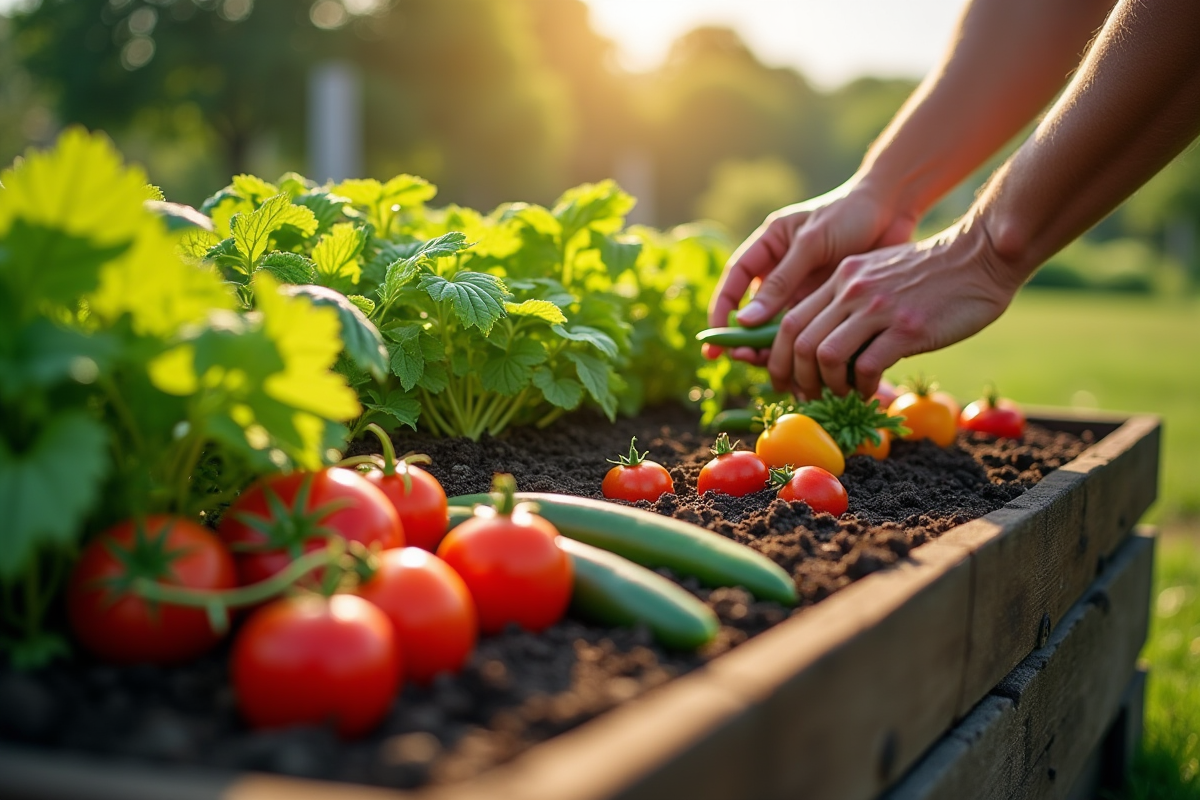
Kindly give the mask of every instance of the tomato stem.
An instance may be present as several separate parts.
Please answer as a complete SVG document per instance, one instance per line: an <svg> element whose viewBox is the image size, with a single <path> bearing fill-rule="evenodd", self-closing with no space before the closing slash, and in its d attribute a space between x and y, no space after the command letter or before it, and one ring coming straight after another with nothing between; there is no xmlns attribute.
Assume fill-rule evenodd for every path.
<svg viewBox="0 0 1200 800"><path fill-rule="evenodd" d="M391 476L396 474L395 465L397 461L394 447L390 437L381 426L375 423L371 423L366 426L367 430L376 436L380 443L382 449L383 471L386 476Z"/></svg>
<svg viewBox="0 0 1200 800"><path fill-rule="evenodd" d="M498 515L511 516L516 506L515 496L516 484L514 477L508 473L496 473L494 477L491 495L493 505Z"/></svg>
<svg viewBox="0 0 1200 800"><path fill-rule="evenodd" d="M740 441L731 444L727 432L721 432L717 436L713 446L709 449L714 457L719 457L734 452Z"/></svg>
<svg viewBox="0 0 1200 800"><path fill-rule="evenodd" d="M790 465L786 465L781 468L771 468L769 471L769 484L772 489L780 490L795 476L795 469Z"/></svg>
<svg viewBox="0 0 1200 800"><path fill-rule="evenodd" d="M627 456L618 456L618 460L609 459L605 461L619 466L633 467L640 466L646 459L649 454L648 450L644 452L639 452L636 448L637 437L632 437L629 452Z"/></svg>

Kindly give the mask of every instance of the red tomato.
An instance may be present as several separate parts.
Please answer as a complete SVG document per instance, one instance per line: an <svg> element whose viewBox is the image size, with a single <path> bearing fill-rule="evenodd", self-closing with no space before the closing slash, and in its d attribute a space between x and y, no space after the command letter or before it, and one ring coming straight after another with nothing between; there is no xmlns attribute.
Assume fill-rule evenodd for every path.
<svg viewBox="0 0 1200 800"><path fill-rule="evenodd" d="M402 672L393 627L384 612L360 597L341 593L330 598L309 594L278 599L254 612L238 632L231 656L231 677L240 713L253 728L270 728L301 724L320 724L331 721L342 736L354 737L372 730L388 712L401 683Z"/></svg>
<svg viewBox="0 0 1200 800"><path fill-rule="evenodd" d="M557 528L519 505L510 515L485 507L478 508L475 516L449 531L436 553L461 576L474 599L482 632L499 633L510 621L536 633L559 620L565 612L572 593L572 568L569 556L556 546Z"/></svg>
<svg viewBox="0 0 1200 800"><path fill-rule="evenodd" d="M747 451L738 451L733 449L727 434L721 432L712 449L714 458L702 467L697 482L697 492L701 494L710 491L718 491L734 496L743 496L766 488L770 478L769 469L760 457L755 453Z"/></svg>
<svg viewBox="0 0 1200 800"><path fill-rule="evenodd" d="M458 673L475 647L478 626L475 606L469 590L458 573L435 555L416 547L384 551L380 556L377 573L359 588L358 594L380 608L393 623L407 676L418 683L427 684L440 672Z"/></svg>
<svg viewBox="0 0 1200 800"><path fill-rule="evenodd" d="M449 521L447 497L439 482L425 470L413 465L405 465L392 475L387 475L383 470L373 470L365 475L366 479L375 485L389 498L399 515L407 545L418 547L433 552L445 534ZM405 472L410 486L406 487Z"/></svg>
<svg viewBox="0 0 1200 800"><path fill-rule="evenodd" d="M242 493L222 517L217 531L234 552L239 582L244 585L269 578L305 552L318 549L331 533L368 545L378 542L384 550L405 545L405 539L399 516L387 496L363 477L348 469L331 468L311 473L299 472L260 479Z"/></svg>
<svg viewBox="0 0 1200 800"><path fill-rule="evenodd" d="M1019 406L1011 400L999 398L993 394L967 405L959 417L959 427L964 430L988 434L1000 438L1018 439L1022 437L1025 425L1025 417Z"/></svg>
<svg viewBox="0 0 1200 800"><path fill-rule="evenodd" d="M147 601L128 592L130 581L141 576L165 584L205 590L222 590L236 587L234 561L218 537L199 524L180 518L157 514L139 524L128 520L95 537L85 548L69 580L66 597L68 619L77 639L89 650L107 661L122 663L146 662L164 664L185 662L209 650L220 638L212 629L204 609Z"/></svg>
<svg viewBox="0 0 1200 800"><path fill-rule="evenodd" d="M602 494L609 499L617 499L633 502L641 500L655 502L661 495L674 492L673 482L668 471L660 464L646 459L647 453L639 453L635 447L636 437L631 440L630 450L628 456L619 456L618 461L609 461L617 465L609 470L602 482Z"/></svg>
<svg viewBox="0 0 1200 800"><path fill-rule="evenodd" d="M825 512L837 517L848 509L848 495L845 488L833 474L819 467L808 466L797 469L780 491L778 496L782 499L790 501L801 501L807 503L814 512Z"/></svg>

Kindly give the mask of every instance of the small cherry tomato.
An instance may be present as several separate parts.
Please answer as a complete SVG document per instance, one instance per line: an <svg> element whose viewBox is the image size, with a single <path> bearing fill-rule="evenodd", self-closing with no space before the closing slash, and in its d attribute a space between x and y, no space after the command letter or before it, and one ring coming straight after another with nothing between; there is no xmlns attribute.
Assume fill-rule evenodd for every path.
<svg viewBox="0 0 1200 800"><path fill-rule="evenodd" d="M959 416L959 427L965 430L987 434L1000 438L1018 439L1023 436L1025 425L1025 417L1019 406L1010 399L1001 399L992 388L983 398L968 405Z"/></svg>
<svg viewBox="0 0 1200 800"><path fill-rule="evenodd" d="M934 386L923 379L914 381L914 389L897 398L888 408L888 415L903 417L911 432L903 438L910 440L929 439L943 448L954 443L957 431L957 404L950 395L942 392L933 393Z"/></svg>
<svg viewBox="0 0 1200 800"><path fill-rule="evenodd" d="M468 588L457 572L435 555L417 547L386 550L380 554L378 568L374 575L359 587L357 593L380 608L393 623L397 636L396 641L407 677L421 684L427 684L441 672L458 673L476 645L478 626L475 605Z"/></svg>
<svg viewBox="0 0 1200 800"><path fill-rule="evenodd" d="M396 510L386 495L369 481L351 470L334 467L314 472L299 472L260 479L243 492L224 514L218 527L218 533L234 552L239 580L243 586L269 578L305 552L321 548L329 535L339 535L348 541L357 541L369 546L377 542L384 550L405 545L404 531Z"/></svg>
<svg viewBox="0 0 1200 800"><path fill-rule="evenodd" d="M384 612L361 597L343 593L330 597L308 594L278 599L254 611L237 634L231 656L231 677L239 711L253 728L267 728L332 722L340 734L350 738L370 732L387 714L401 684L402 671L393 626Z"/></svg>
<svg viewBox="0 0 1200 800"><path fill-rule="evenodd" d="M446 494L437 479L411 461L420 460L428 464L428 456L411 456L397 461L391 439L383 429L374 422L366 427L379 438L383 452L381 469L375 469L365 474L365 478L381 490L391 501L400 518L406 544L433 552L444 535L449 523L448 506ZM350 461L357 461L366 457L359 457Z"/></svg>
<svg viewBox="0 0 1200 800"><path fill-rule="evenodd" d="M496 507L478 506L474 516L451 530L439 546L437 554L461 576L474 600L483 633L499 633L510 621L534 633L558 621L564 614L571 597L573 578L571 558L554 544L559 532L551 523L531 512L527 505L516 505L513 496L515 489L511 476L499 475L496 479L494 496Z"/></svg>
<svg viewBox="0 0 1200 800"><path fill-rule="evenodd" d="M814 512L839 516L848 509L848 495L845 488L835 475L819 467L808 466L792 471L788 469L775 470L772 477L775 485L779 486L779 498L788 501L801 501L807 503Z"/></svg>
<svg viewBox="0 0 1200 800"><path fill-rule="evenodd" d="M702 467L697 480L697 492L701 494L711 491L717 491L734 496L742 496L765 489L769 480L769 470L760 457L755 453L735 450L736 445L731 445L727 433L720 433L711 449L714 458Z"/></svg>
<svg viewBox="0 0 1200 800"><path fill-rule="evenodd" d="M220 539L205 527L185 519L156 514L143 520L122 522L94 538L84 550L69 580L66 595L67 616L76 638L89 650L109 662L172 664L188 661L210 649L222 637L212 629L205 609L148 601L130 592L133 581L143 577L163 584L203 590L227 590L237 586L233 559Z"/></svg>
<svg viewBox="0 0 1200 800"><path fill-rule="evenodd" d="M776 403L765 407L763 414L764 429L755 444L755 451L768 467L777 469L786 467L817 466L838 476L842 474L845 466L843 453L833 438L813 418L797 413L783 413L783 408Z"/></svg>
<svg viewBox="0 0 1200 800"><path fill-rule="evenodd" d="M616 499L632 502L643 500L654 503L661 495L675 492L670 473L662 465L645 458L648 453L639 453L635 448L636 436L631 441L630 450L628 456L619 456L618 460L608 462L616 465L609 470L602 482L602 494L609 499Z"/></svg>
<svg viewBox="0 0 1200 800"><path fill-rule="evenodd" d="M873 443L869 438L864 440L854 451L853 455L867 455L877 460L884 460L890 455L890 444L892 436L891 432L885 429L877 429L876 432L880 435L880 440L878 444Z"/></svg>

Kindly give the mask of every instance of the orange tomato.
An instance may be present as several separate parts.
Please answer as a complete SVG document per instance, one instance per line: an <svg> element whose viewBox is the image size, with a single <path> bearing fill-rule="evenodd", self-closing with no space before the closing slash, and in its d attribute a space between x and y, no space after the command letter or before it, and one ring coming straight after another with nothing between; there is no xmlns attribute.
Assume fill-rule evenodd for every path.
<svg viewBox="0 0 1200 800"><path fill-rule="evenodd" d="M788 413L780 416L768 425L760 435L755 445L755 451L767 466L772 468L818 466L837 476L843 475L845 464L842 452L831 436L813 418L797 413Z"/></svg>
<svg viewBox="0 0 1200 800"><path fill-rule="evenodd" d="M955 442L957 430L957 405L950 396L943 393L937 393L941 398L928 392L910 391L897 398L888 409L888 415L905 417L905 425L912 432L903 438L910 440L929 439L940 446L947 447ZM948 397L952 406L945 401Z"/></svg>
<svg viewBox="0 0 1200 800"><path fill-rule="evenodd" d="M881 438L879 445L874 444L868 439L863 441L855 450L853 455L867 455L877 460L883 460L887 458L890 452L891 431L883 429L876 429Z"/></svg>

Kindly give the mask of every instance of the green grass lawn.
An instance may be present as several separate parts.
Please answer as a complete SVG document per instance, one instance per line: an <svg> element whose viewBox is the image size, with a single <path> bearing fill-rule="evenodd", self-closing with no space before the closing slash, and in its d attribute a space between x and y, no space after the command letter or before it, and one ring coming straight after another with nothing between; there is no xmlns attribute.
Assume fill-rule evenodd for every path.
<svg viewBox="0 0 1200 800"><path fill-rule="evenodd" d="M964 401L976 397L986 381L994 381L1003 393L1023 402L1157 413L1164 418L1164 442L1160 499L1147 518L1179 531L1161 541L1156 566L1150 637L1143 654L1150 666L1143 742L1125 798L1129 800L1200 800L1200 298L1131 298L1048 291L1026 291L997 323L972 339L942 351L906 360L888 373L894 380L923 370Z"/></svg>
<svg viewBox="0 0 1200 800"><path fill-rule="evenodd" d="M1200 516L1200 298L1121 297L1048 290L1023 292L1001 319L973 338L944 350L903 361L887 373L896 381L920 371L937 378L943 387L965 402L977 397L990 380L1004 393L1020 402L1156 413L1164 418L1164 451L1160 499L1147 519L1157 522Z"/></svg>

